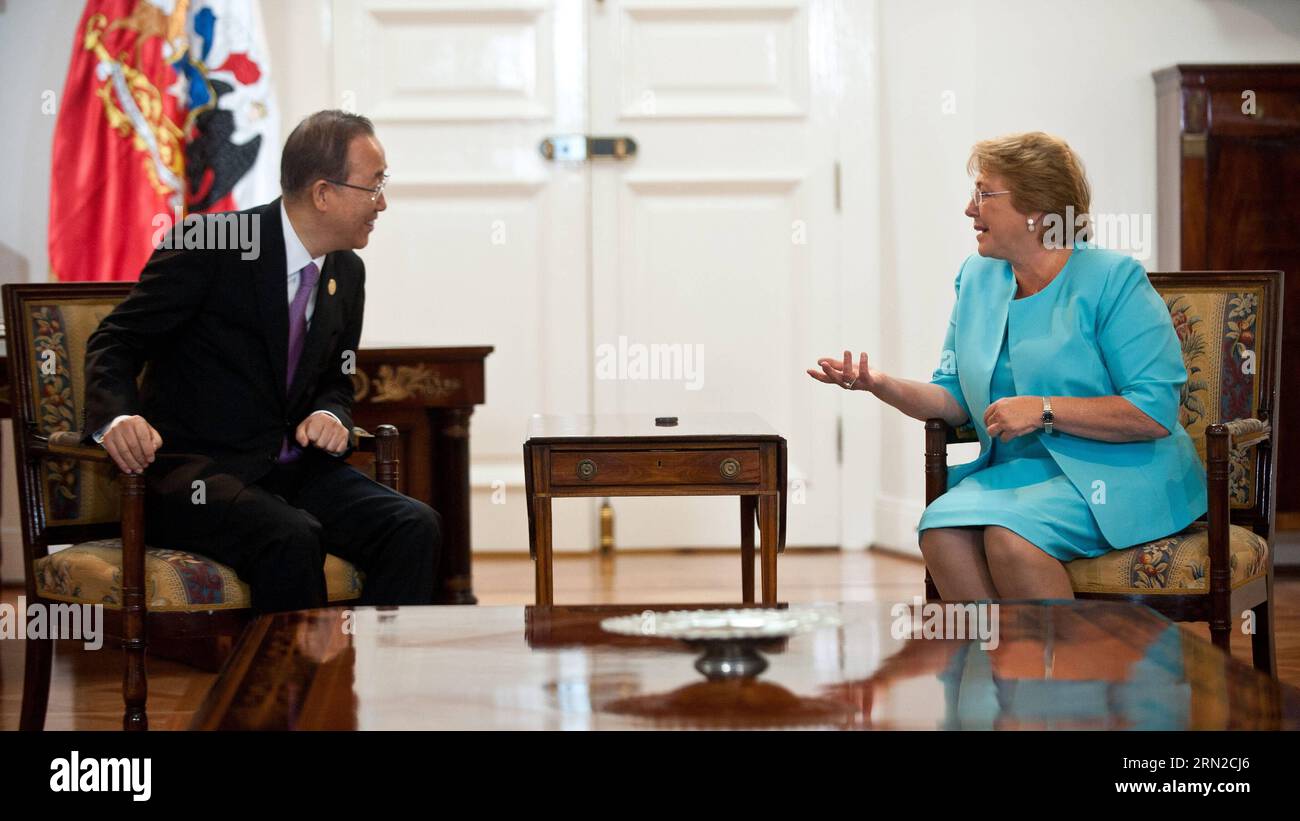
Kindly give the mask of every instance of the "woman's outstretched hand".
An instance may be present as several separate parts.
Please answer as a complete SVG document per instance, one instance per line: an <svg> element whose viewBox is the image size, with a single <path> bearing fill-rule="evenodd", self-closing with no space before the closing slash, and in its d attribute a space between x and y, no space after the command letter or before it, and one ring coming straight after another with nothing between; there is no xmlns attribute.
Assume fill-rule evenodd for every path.
<svg viewBox="0 0 1300 821"><path fill-rule="evenodd" d="M853 358L850 351L845 350L842 363L833 358L826 357L816 360L822 371L808 368L807 373L813 378L824 383L837 385L848 390L861 390L874 393L878 387L880 374L869 369L868 364L868 357L865 352L861 353L857 367L853 366Z"/></svg>

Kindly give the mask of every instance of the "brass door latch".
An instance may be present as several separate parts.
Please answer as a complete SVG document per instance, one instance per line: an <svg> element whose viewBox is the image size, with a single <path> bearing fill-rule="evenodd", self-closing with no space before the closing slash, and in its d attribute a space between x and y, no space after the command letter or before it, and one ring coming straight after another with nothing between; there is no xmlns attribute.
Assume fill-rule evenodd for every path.
<svg viewBox="0 0 1300 821"><path fill-rule="evenodd" d="M636 155L637 143L630 137L623 136L607 137L596 137L578 134L552 136L543 139L539 145L539 151L544 158L551 161L563 161L580 162L596 158L608 158L618 160L626 160Z"/></svg>

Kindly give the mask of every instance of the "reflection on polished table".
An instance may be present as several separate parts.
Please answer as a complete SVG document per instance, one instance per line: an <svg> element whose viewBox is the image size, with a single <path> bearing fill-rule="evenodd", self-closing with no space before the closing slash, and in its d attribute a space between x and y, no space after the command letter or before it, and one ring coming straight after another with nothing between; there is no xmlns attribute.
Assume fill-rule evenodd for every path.
<svg viewBox="0 0 1300 821"><path fill-rule="evenodd" d="M771 665L755 679L707 681L693 666L700 649L652 635L623 637L603 632L598 622L613 615L684 609L690 606L546 606L335 608L265 615L251 625L193 721L194 729L613 729L819 727L853 729L1300 729L1300 691L1264 676L1148 609L1122 602L1000 603L997 641L910 638L913 605L883 602L805 605L839 616L840 625L758 645Z"/></svg>

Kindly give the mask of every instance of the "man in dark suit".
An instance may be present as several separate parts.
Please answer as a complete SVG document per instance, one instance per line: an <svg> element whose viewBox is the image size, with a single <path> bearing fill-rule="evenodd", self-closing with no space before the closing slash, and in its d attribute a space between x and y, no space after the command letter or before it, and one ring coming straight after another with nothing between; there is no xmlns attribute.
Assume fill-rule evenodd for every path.
<svg viewBox="0 0 1300 821"><path fill-rule="evenodd" d="M289 136L282 155L281 199L239 214L259 224L260 247L251 255L237 247L157 251L131 293L101 324L87 344L86 438L102 444L123 472L144 472L147 487L146 530L149 543L197 552L231 566L251 587L254 607L265 612L326 605L323 565L326 552L348 560L365 573L362 604L430 604L441 543L440 518L431 508L377 483L343 462L351 429L352 373L361 332L364 300L364 264L352 250L364 247L385 204L386 161L369 120L342 111L322 111L308 117Z"/></svg>

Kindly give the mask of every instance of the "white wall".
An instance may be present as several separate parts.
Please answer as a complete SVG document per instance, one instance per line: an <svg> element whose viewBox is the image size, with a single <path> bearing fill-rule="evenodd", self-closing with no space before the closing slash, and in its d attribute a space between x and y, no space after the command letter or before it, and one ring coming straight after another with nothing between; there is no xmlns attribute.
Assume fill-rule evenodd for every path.
<svg viewBox="0 0 1300 821"><path fill-rule="evenodd" d="M0 0L0 111L5 112L5 127L0 130L0 178L3 182L3 193L0 197L0 282L42 280L47 278L46 232L48 221L51 144L56 115L43 111L43 94L50 92L60 97L73 47L74 33L81 14L81 3L64 0Z"/></svg>
<svg viewBox="0 0 1300 821"><path fill-rule="evenodd" d="M1300 4L1289 0L1093 0L1087 3L1032 3L997 0L922 3L886 0L879 12L881 70L880 139L881 242L877 264L881 280L880 349L875 360L888 373L926 380L936 364L953 298L952 282L962 260L974 250L973 232L963 212L971 183L964 170L970 147L976 140L1015 131L1044 130L1065 137L1082 156L1092 184L1094 211L1156 215L1155 94L1151 71L1177 63L1300 61ZM876 544L916 552L915 526L924 505L923 432L920 424L891 411L884 415L879 437L880 493L876 500ZM956 113L943 114L944 91L955 91ZM1158 269L1158 246L1147 267Z"/></svg>
<svg viewBox="0 0 1300 821"><path fill-rule="evenodd" d="M82 11L80 2L41 2L37 0L0 0L0 110L5 113L5 127L0 129L0 211L0 282L42 281L47 278L46 232L48 220L51 143L56 117L43 111L46 91L59 97L73 46L73 34ZM22 580L21 547L10 426L6 421L0 428L4 440L0 453L4 469L0 479L4 518L0 519L0 578L14 583Z"/></svg>

